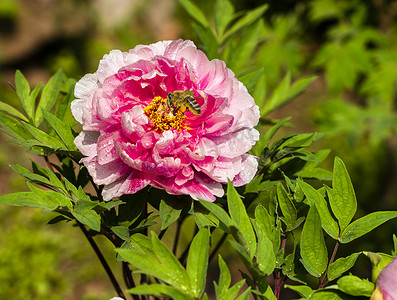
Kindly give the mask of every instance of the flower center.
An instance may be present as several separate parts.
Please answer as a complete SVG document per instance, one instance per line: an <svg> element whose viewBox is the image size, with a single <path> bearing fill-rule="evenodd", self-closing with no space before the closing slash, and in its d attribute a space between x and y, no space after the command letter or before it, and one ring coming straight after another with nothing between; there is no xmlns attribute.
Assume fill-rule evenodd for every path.
<svg viewBox="0 0 397 300"><path fill-rule="evenodd" d="M177 107L170 109L167 105L166 100L158 96L153 98L150 104L144 108L145 114L149 117L153 124L154 130L162 132L169 130L173 128L181 132L184 129L191 129L186 125L184 123L186 117L184 113L186 111L182 108Z"/></svg>

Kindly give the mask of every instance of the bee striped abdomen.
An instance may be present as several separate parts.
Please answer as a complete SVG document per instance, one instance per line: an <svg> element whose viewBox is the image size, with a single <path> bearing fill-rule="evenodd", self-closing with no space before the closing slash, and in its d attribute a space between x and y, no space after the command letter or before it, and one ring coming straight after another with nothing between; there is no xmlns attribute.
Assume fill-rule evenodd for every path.
<svg viewBox="0 0 397 300"><path fill-rule="evenodd" d="M185 96L186 104L187 106L192 113L196 115L200 115L201 111L200 107L196 100L191 96L187 96L186 98Z"/></svg>

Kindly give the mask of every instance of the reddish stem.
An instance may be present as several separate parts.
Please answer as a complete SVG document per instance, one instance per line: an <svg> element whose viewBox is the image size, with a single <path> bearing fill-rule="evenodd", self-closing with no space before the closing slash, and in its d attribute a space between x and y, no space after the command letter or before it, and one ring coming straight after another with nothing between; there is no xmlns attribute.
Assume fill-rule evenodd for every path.
<svg viewBox="0 0 397 300"><path fill-rule="evenodd" d="M275 295L276 299L279 299L280 291L281 293L281 288L282 288L284 284L287 279L285 276L282 281L281 276L282 271L280 269L277 273L277 277L275 285ZM280 249L284 249L285 250L286 245L286 241L287 241L286 237L282 237L282 240Z"/></svg>
<svg viewBox="0 0 397 300"><path fill-rule="evenodd" d="M328 271L330 264L334 261L336 254L337 251L339 246L339 242L337 241L335 246L331 257L329 263L322 279L319 285L319 289L320 289L324 288L327 283L327 279L326 281Z"/></svg>

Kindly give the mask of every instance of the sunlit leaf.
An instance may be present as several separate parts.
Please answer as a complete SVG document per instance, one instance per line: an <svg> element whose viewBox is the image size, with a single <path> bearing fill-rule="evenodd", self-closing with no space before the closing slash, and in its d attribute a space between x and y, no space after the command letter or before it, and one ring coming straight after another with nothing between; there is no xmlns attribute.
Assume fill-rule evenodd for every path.
<svg viewBox="0 0 397 300"><path fill-rule="evenodd" d="M207 271L208 261L209 239L210 236L207 228L202 228L196 235L193 239L190 247L187 261L186 270L189 277L193 293L196 298L200 298L204 290L205 286Z"/></svg>
<svg viewBox="0 0 397 300"><path fill-rule="evenodd" d="M347 226L343 232L342 232L340 240L342 243L346 243L350 242L355 239L360 237L367 233L386 222L392 219L397 217L397 211L379 211L377 212L371 213L362 217L362 218L356 220Z"/></svg>
<svg viewBox="0 0 397 300"><path fill-rule="evenodd" d="M254 231L246 210L241 198L232 184L229 179L227 190L227 198L229 207L229 211L231 218L233 222L241 233L245 241L247 249L251 259L252 259L256 251L256 239Z"/></svg>
<svg viewBox="0 0 397 300"><path fill-rule="evenodd" d="M312 206L309 210L305 223L303 227L301 237L300 252L302 257L301 261L308 272L312 275L316 277L320 277L325 270L327 266L328 259L327 255L327 251L322 230L321 225L320 217L315 206Z"/></svg>
<svg viewBox="0 0 397 300"><path fill-rule="evenodd" d="M209 28L209 24L204 14L199 7L195 5L192 1L188 0L178 0L179 3L183 6L186 11L190 16L190 17L196 21L205 28Z"/></svg>
<svg viewBox="0 0 397 300"><path fill-rule="evenodd" d="M63 73L60 69L56 74L52 76L44 88L39 102L36 111L34 122L35 126L39 126L43 119L43 111L49 111L52 107L56 101L60 90L63 78Z"/></svg>
<svg viewBox="0 0 397 300"><path fill-rule="evenodd" d="M352 268L356 261L358 257L362 252L358 252L352 254L345 258L340 258L338 259L334 262L330 264L327 275L328 279L328 281L332 281L340 276L345 272Z"/></svg>
<svg viewBox="0 0 397 300"><path fill-rule="evenodd" d="M375 284L365 279L362 279L356 276L352 275L348 275L339 279L337 282L339 289L345 293L354 296L362 296L371 297L372 294L375 288Z"/></svg>
<svg viewBox="0 0 397 300"><path fill-rule="evenodd" d="M352 219L356 211L357 207L357 203L353 186L348 173L346 167L343 162L339 157L335 157L334 164L333 177L332 186L333 186L332 190L328 190L330 205L333 212L338 220L342 232Z"/></svg>

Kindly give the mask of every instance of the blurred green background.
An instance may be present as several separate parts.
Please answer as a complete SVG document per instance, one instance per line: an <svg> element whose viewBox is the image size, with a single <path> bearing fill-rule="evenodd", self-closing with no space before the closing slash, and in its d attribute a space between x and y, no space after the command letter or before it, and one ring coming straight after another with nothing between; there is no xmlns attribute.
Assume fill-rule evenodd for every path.
<svg viewBox="0 0 397 300"><path fill-rule="evenodd" d="M327 136L315 144L315 149L332 149L327 168L331 168L334 155L339 155L345 162L352 178L359 204L357 216L379 210L397 210L396 160L397 156L396 126L397 40L397 2L390 0L272 0L265 15L248 37L242 33L241 37L250 39L249 55L223 57L238 77L250 70L264 67L265 74L261 84L265 84L269 94L289 70L294 78L314 74L319 77L302 96L269 116L276 119L292 116L293 127L286 128L281 134L319 131L327 132ZM15 70L20 68L32 86L46 81L58 68L62 68L67 75L78 79L87 73L95 72L99 61L104 54L115 48L127 51L137 45L178 38L191 39L200 47L200 42L191 25L191 20L176 0L0 0L0 100L15 105L19 105L12 88ZM97 259L80 231L68 224L45 225L51 216L43 215L37 209L17 208L1 205L0 210L0 299L50 299L108 299L115 295ZM17 163L29 167L31 158L24 149L7 142L7 135L0 134L0 194L25 190L24 179L12 173L8 165ZM392 221L350 245L351 249L341 248L338 255L360 250L392 252L392 234L397 232L397 221ZM117 275L122 272L115 264L111 245L103 239L96 238ZM264 3L258 0L232 1L238 13L252 9ZM196 0L196 4L210 17L213 13L214 5L212 0ZM369 262L361 257L352 273L369 274Z"/></svg>

